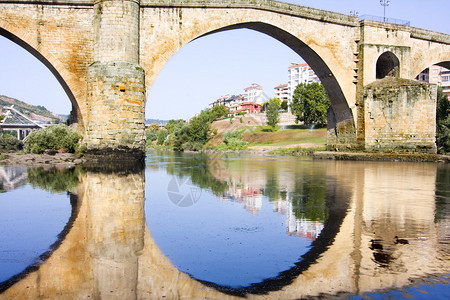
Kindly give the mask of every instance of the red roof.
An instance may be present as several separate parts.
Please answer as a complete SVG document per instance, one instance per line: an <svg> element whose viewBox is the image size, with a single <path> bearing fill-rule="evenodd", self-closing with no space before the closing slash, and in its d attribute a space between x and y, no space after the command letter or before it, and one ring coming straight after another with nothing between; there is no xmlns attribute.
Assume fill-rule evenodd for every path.
<svg viewBox="0 0 450 300"><path fill-rule="evenodd" d="M258 85L260 84L253 83L251 86L244 89L246 91L250 89L262 89L262 86Z"/></svg>

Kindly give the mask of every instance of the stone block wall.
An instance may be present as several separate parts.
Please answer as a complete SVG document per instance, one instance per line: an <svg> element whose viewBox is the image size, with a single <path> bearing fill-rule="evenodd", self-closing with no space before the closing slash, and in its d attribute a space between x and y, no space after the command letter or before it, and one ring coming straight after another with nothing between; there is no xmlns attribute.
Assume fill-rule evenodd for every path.
<svg viewBox="0 0 450 300"><path fill-rule="evenodd" d="M84 140L89 150L97 149L116 149L120 147L128 148L128 150L142 150L145 146L145 95L144 80L145 82L144 70L136 64L124 62L113 62L103 63L97 62L90 66L88 72L88 91L86 133Z"/></svg>
<svg viewBox="0 0 450 300"><path fill-rule="evenodd" d="M425 84L412 80L389 77L382 79L365 86L360 107L359 108L364 118L364 122L361 122L364 132L357 137L364 143L365 150L370 151L394 151L405 152L436 153L435 136L435 123L437 90L436 86Z"/></svg>
<svg viewBox="0 0 450 300"><path fill-rule="evenodd" d="M331 151L353 150L359 148L356 142L356 138L355 125L353 119L349 119L339 122L336 121L336 117L333 109L330 107L327 112L327 149Z"/></svg>

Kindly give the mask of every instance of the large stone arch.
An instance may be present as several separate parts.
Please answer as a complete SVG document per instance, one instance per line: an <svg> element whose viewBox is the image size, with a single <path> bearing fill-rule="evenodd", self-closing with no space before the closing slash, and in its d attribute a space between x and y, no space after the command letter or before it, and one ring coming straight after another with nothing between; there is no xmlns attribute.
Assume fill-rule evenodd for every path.
<svg viewBox="0 0 450 300"><path fill-rule="evenodd" d="M146 89L148 93L157 76L169 59L185 45L198 38L221 31L240 29L251 29L268 35L286 45L303 58L314 70L326 88L331 100L336 123L345 122L354 124L355 86L353 82L355 65L353 53L356 48L355 40L359 32L357 27L340 27L339 32L335 31L335 24L305 19L294 19L303 24L296 24L292 22L292 17L271 12L247 9L219 10L221 17L217 17L217 11L187 8L161 8L161 12L141 12L141 57L140 61L146 72ZM163 12L174 24L168 28L158 28L153 22L155 17L161 18ZM337 39L343 35L349 36L345 43L338 42Z"/></svg>
<svg viewBox="0 0 450 300"><path fill-rule="evenodd" d="M44 46L36 41L36 40L23 30L5 22L5 21L0 20L0 35L6 38L25 49L39 61L47 67L61 85L72 105L71 118L73 122L83 126L83 112L78 99L83 99L86 95L86 90L78 88L80 84L78 79L64 67L63 63L57 58Z"/></svg>

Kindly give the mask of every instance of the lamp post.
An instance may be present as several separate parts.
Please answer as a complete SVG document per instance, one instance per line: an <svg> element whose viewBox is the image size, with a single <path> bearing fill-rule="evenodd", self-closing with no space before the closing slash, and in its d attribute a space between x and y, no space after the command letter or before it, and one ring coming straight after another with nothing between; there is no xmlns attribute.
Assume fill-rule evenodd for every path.
<svg viewBox="0 0 450 300"><path fill-rule="evenodd" d="M389 6L390 2L390 0L380 0L380 4L384 7L384 15L383 19L385 23L386 21L386 7Z"/></svg>

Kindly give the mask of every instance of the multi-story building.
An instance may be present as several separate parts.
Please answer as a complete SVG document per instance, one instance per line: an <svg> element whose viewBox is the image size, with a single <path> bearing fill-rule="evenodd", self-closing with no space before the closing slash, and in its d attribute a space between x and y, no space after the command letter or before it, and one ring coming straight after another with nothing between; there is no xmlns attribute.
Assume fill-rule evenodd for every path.
<svg viewBox="0 0 450 300"><path fill-rule="evenodd" d="M251 102L256 103L262 105L264 102L264 98L263 89L261 85L254 83L252 85L244 89L245 92L244 97L245 102Z"/></svg>
<svg viewBox="0 0 450 300"><path fill-rule="evenodd" d="M288 68L288 102L291 103L294 91L298 84L303 83L309 84L315 82L320 82L318 77L307 63L299 64L292 63Z"/></svg>
<svg viewBox="0 0 450 300"><path fill-rule="evenodd" d="M280 84L274 88L275 90L274 96L282 101L289 101L289 89L288 84Z"/></svg>
<svg viewBox="0 0 450 300"><path fill-rule="evenodd" d="M450 70L443 68L442 67L441 74L441 86L443 90L444 94L446 94L450 98Z"/></svg>
<svg viewBox="0 0 450 300"><path fill-rule="evenodd" d="M242 94L238 95L229 95L223 96L210 103L209 106L211 108L217 105L224 105L229 108L231 109L233 107L237 105L239 105L245 102L244 99L244 95Z"/></svg>
<svg viewBox="0 0 450 300"><path fill-rule="evenodd" d="M426 69L422 72L416 77L416 80L423 82L435 84L442 87L443 89L444 94L448 95L450 98L450 70L447 69L436 65L434 65L429 68Z"/></svg>

